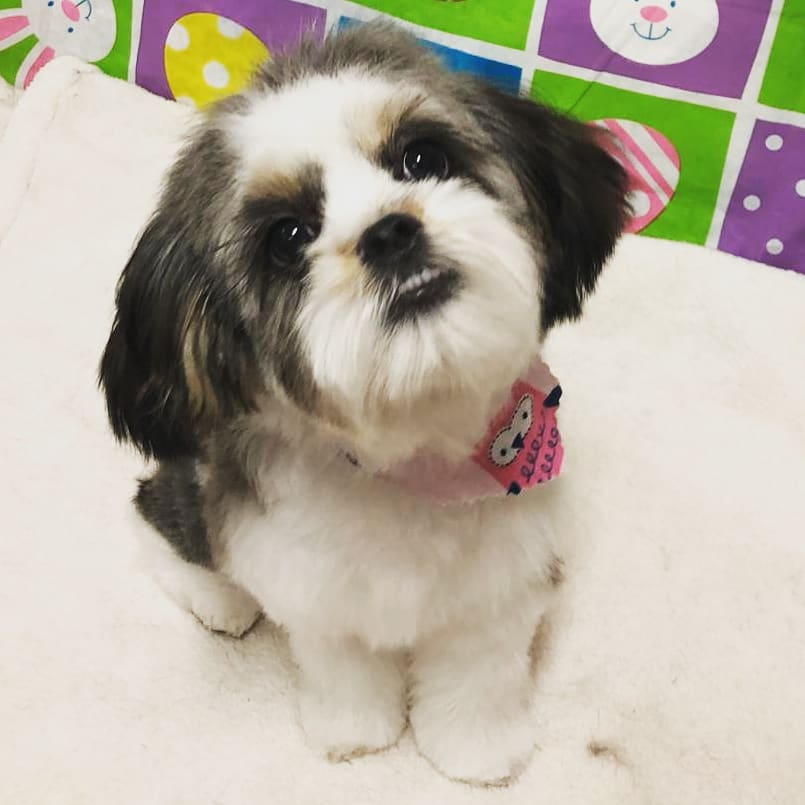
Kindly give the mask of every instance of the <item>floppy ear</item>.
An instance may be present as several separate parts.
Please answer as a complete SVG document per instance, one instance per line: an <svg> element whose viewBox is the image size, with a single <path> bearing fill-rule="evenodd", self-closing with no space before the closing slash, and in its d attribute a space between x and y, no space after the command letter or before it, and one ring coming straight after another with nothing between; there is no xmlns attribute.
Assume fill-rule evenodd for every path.
<svg viewBox="0 0 805 805"><path fill-rule="evenodd" d="M105 393L110 422L117 439L132 441L145 455L163 459L197 454L205 435L215 423L251 407L254 394L253 354L243 321L226 290L215 285L221 281L210 268L212 256L199 247L164 207L148 225L121 277L116 294L117 315L100 365L99 381Z"/></svg>
<svg viewBox="0 0 805 805"><path fill-rule="evenodd" d="M565 117L531 100L488 89L486 94L492 114L486 113L486 126L512 166L528 204L531 221L543 223L539 234L546 257L543 279L542 320L545 330L559 322L580 316L585 296L592 291L603 266L610 255L627 219L628 207L626 200L627 178L622 166L601 146L605 135L592 127Z"/></svg>

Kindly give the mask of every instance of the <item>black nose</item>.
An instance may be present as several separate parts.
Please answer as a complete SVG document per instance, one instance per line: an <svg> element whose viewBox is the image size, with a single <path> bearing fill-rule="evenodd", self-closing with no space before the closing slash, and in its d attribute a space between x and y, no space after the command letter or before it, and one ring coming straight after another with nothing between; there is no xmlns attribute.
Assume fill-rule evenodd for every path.
<svg viewBox="0 0 805 805"><path fill-rule="evenodd" d="M386 215L365 230L358 243L357 249L359 257L368 265L379 268L392 267L413 257L422 249L424 242L423 226L418 219L410 215L397 213Z"/></svg>

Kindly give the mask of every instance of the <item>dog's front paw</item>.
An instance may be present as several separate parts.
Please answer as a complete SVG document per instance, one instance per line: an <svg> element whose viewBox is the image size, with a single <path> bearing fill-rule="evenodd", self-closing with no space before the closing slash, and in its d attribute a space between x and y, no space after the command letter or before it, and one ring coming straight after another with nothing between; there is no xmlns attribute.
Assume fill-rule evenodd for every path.
<svg viewBox="0 0 805 805"><path fill-rule="evenodd" d="M453 780L480 786L504 786L513 782L526 767L535 748L533 725L526 707L516 714L479 716L477 712L457 713L437 712L420 703L411 712L411 722L418 749L441 773Z"/></svg>
<svg viewBox="0 0 805 805"><path fill-rule="evenodd" d="M212 631L224 633L239 638L248 631L261 615L261 607L251 595L219 576L211 577L206 583L198 584L188 595L188 609L202 624Z"/></svg>
<svg viewBox="0 0 805 805"><path fill-rule="evenodd" d="M395 653L372 651L355 638L339 639L292 629L290 633L291 647L300 669L299 700L302 725L309 742L315 750L330 760L336 762L379 751L396 743L405 728L405 658Z"/></svg>
<svg viewBox="0 0 805 805"><path fill-rule="evenodd" d="M401 697L398 690L391 689L384 695L372 695L369 691L363 700L348 702L338 701L331 697L324 700L311 691L301 690L300 705L302 725L308 740L314 750L332 762L344 761L383 750L395 744L399 739L405 727L405 719Z"/></svg>

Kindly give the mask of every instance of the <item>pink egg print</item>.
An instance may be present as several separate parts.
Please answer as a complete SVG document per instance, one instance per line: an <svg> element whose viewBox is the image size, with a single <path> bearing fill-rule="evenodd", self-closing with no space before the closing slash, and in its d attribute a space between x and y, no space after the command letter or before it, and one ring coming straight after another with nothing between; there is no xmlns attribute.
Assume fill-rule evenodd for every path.
<svg viewBox="0 0 805 805"><path fill-rule="evenodd" d="M655 129L632 120L606 118L591 123L606 130L615 137L616 143L610 153L624 166L629 178L629 199L633 214L623 231L631 233L639 232L659 216L669 203L677 188L680 172L680 160L675 147L667 137Z"/></svg>

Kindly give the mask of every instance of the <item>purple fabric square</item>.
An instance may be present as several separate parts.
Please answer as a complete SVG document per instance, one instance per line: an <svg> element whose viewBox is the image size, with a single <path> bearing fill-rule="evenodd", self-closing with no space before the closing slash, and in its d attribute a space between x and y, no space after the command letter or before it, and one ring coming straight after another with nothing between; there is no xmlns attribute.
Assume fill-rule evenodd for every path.
<svg viewBox="0 0 805 805"><path fill-rule="evenodd" d="M164 47L167 36L175 21L187 14L198 12L209 12L229 18L253 32L267 47L270 53L287 47L297 42L302 34L313 31L321 38L325 30L326 11L298 2L287 0L169 0L144 0L140 44L136 70L136 82L155 93L167 97L172 97L165 75L164 64Z"/></svg>
<svg viewBox="0 0 805 805"><path fill-rule="evenodd" d="M718 248L727 252L805 274L805 130L794 126L758 120L755 126L747 153L728 208Z"/></svg>
<svg viewBox="0 0 805 805"><path fill-rule="evenodd" d="M548 0L539 49L541 55L562 62L690 90L737 98L741 96L754 60L770 10L770 0L691 0ZM688 42L701 36L701 27L711 25L714 37L705 35L701 40L702 48L681 46L679 52L697 54L677 63L649 62L638 56L639 61L624 58L605 44L596 32L590 15L595 16L598 29L611 28L613 38L605 37L619 52L635 54L628 43L645 44L644 54L652 47L651 40L656 40L656 48L667 48L675 36L685 36ZM712 19L708 20L700 8L687 13L691 6L682 5L689 2L711 3ZM682 24L682 13L699 14L698 25L690 25L687 31ZM619 49L612 39L624 44ZM609 20L611 24L606 27L601 20Z"/></svg>

